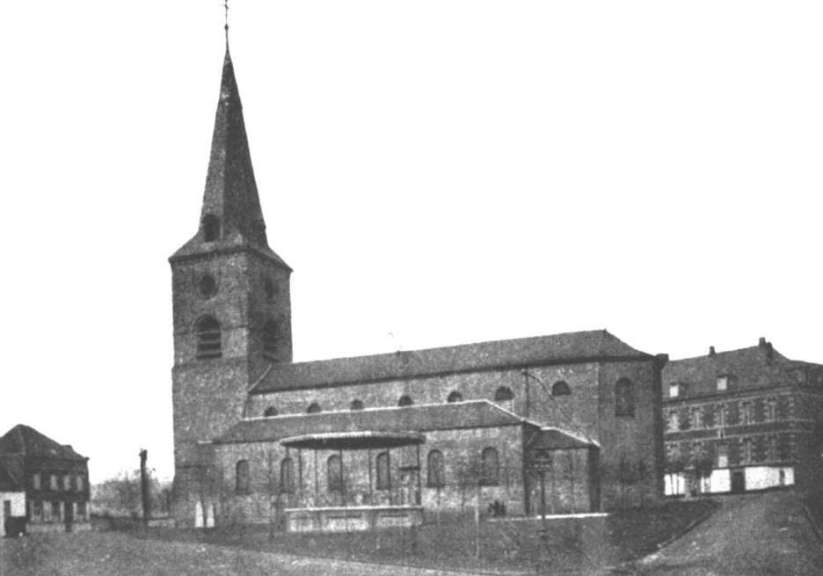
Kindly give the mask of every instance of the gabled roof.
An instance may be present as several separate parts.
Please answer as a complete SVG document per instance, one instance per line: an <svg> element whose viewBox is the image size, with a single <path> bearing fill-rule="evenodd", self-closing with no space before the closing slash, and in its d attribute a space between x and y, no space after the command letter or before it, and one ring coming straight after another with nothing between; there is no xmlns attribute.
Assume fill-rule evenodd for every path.
<svg viewBox="0 0 823 576"><path fill-rule="evenodd" d="M4 436L0 437L0 455L11 455L32 456L70 460L85 460L85 458L73 450L72 446L60 444L28 426L19 424L8 431Z"/></svg>
<svg viewBox="0 0 823 576"><path fill-rule="evenodd" d="M351 411L327 412L244 419L214 441L221 443L269 442L301 435L348 432L421 432L462 428L484 428L528 424L529 422L487 400L475 400L454 403L367 409Z"/></svg>
<svg viewBox="0 0 823 576"><path fill-rule="evenodd" d="M717 380L720 375L730 377L727 392L772 388L780 386L797 385L817 388L823 390L823 366L789 359L774 349L771 343L762 339L757 346L722 352L712 352L703 356L670 361L663 369L662 375L664 386L677 383L683 386L679 396L670 400L675 401L690 397L717 394ZM664 393L664 400L669 400L667 390Z"/></svg>
<svg viewBox="0 0 823 576"><path fill-rule="evenodd" d="M0 492L16 492L24 490L24 479L22 457L18 456L0 456Z"/></svg>
<svg viewBox="0 0 823 576"><path fill-rule="evenodd" d="M566 333L537 337L487 342L404 352L298 363L274 364L252 388L251 393L258 394L292 389L321 387L386 380L415 378L453 373L565 363L636 359L652 359L650 355L632 348L605 330Z"/></svg>
<svg viewBox="0 0 823 576"><path fill-rule="evenodd" d="M207 215L216 216L220 222L221 234L217 241L205 242L202 229L171 257L172 261L217 251L223 251L241 248L250 248L288 269L287 264L269 248L251 159L241 103L232 60L227 45L224 59L219 100L215 119L211 149L202 209L201 219Z"/></svg>

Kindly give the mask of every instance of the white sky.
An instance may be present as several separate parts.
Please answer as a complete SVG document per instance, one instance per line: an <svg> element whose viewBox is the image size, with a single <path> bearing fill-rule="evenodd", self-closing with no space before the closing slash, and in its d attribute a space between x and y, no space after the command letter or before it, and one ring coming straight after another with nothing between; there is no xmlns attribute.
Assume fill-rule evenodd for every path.
<svg viewBox="0 0 823 576"><path fill-rule="evenodd" d="M293 318L296 360L308 360L604 327L638 349L680 357L753 344L764 335L788 356L823 363L820 248L823 130L823 2L650 1L314 0L297 2L233 0L231 45L271 247L293 267ZM131 1L24 0L2 6L0 136L3 356L0 378L0 429L24 422L89 456L93 482L137 466L141 446L161 477L173 475L171 411L171 283L167 257L197 230L223 53L222 4L219 0Z"/></svg>

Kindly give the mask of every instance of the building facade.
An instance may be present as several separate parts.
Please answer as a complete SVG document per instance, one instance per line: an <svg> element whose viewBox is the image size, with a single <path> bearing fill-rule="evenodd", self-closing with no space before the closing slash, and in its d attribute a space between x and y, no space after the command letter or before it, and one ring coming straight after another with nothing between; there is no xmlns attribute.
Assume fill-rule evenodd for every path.
<svg viewBox="0 0 823 576"><path fill-rule="evenodd" d="M795 485L808 490L821 478L821 450L823 446L823 366L789 359L777 352L772 344L761 338L757 346L726 352L715 352L713 347L706 356L672 361L663 370L664 389L663 414L665 430L665 494L672 496L723 493L736 493Z"/></svg>
<svg viewBox="0 0 823 576"><path fill-rule="evenodd" d="M18 424L0 438L0 460L15 483L25 494L25 509L22 514L26 519L26 532L76 531L90 529L89 504L88 459L74 451L70 445L62 445L28 426Z"/></svg>
<svg viewBox="0 0 823 576"><path fill-rule="evenodd" d="M269 247L252 166L232 60L227 50L224 63L199 229L172 257L175 362L173 370L174 439L175 451L174 514L179 524L207 526L222 522L267 522L276 517L292 529L334 528L336 522L389 525L427 514L461 510L470 501L496 513L536 514L538 482L530 461L539 453L550 489L546 504L555 512L586 511L640 504L662 495L661 358L638 351L604 330L313 362L292 362L290 267ZM319 522L304 510L332 510Z"/></svg>

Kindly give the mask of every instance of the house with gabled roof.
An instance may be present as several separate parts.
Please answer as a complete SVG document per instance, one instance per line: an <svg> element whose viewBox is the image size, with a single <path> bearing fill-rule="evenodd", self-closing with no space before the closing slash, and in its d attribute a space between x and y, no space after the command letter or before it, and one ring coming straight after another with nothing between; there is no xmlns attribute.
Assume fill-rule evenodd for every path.
<svg viewBox="0 0 823 576"><path fill-rule="evenodd" d="M199 225L195 234L171 256L174 335L173 389L175 469L173 514L180 525L208 526L225 522L271 522L291 530L349 530L418 523L430 512L461 511L472 498L475 507L520 515L537 515L544 499L554 512L589 512L651 501L662 494L662 436L660 372L666 359L636 350L604 329L377 355L306 362L293 362L290 289L291 268L269 246L251 160L233 62L227 46Z"/></svg>
<svg viewBox="0 0 823 576"><path fill-rule="evenodd" d="M757 345L731 351L717 351L711 346L706 355L670 361L663 370L664 387L665 494L673 497L704 494L735 493L798 486L804 489L815 489L823 475L823 365L790 359L776 350L771 342L762 337Z"/></svg>
<svg viewBox="0 0 823 576"><path fill-rule="evenodd" d="M26 517L26 532L76 531L90 529L89 507L88 458L79 454L69 445L60 444L31 427L19 423L0 438L0 461L14 482L14 486L24 492L24 510L13 511L13 515Z"/></svg>

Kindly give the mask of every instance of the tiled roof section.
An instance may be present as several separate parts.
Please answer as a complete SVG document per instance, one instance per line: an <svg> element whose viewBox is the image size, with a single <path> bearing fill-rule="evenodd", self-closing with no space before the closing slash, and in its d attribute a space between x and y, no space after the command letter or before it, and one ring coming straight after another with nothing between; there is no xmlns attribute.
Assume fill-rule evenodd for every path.
<svg viewBox="0 0 823 576"><path fill-rule="evenodd" d="M24 490L24 483L23 462L21 456L0 456L0 492L15 492Z"/></svg>
<svg viewBox="0 0 823 576"><path fill-rule="evenodd" d="M649 359L653 357L629 346L605 330L564 333L539 337L487 342L431 349L299 363L277 364L252 389L253 394L292 389L309 388L396 379L414 378L459 372L467 372L501 368L615 359Z"/></svg>
<svg viewBox="0 0 823 576"><path fill-rule="evenodd" d="M208 215L217 216L221 225L221 234L218 240L211 242L204 242L202 229L170 258L174 260L216 251L238 248L251 248L273 260L288 269L284 261L269 248L251 159L240 97L231 57L227 47L224 59L219 100L216 114L201 217Z"/></svg>
<svg viewBox="0 0 823 576"><path fill-rule="evenodd" d="M368 431L391 432L421 432L462 428L498 427L524 424L525 420L487 400L474 400L455 403L369 409L362 410L290 415L242 420L215 441L219 443L270 442L301 435L337 432L359 432Z"/></svg>
<svg viewBox="0 0 823 576"><path fill-rule="evenodd" d="M0 440L0 455L10 455L10 454L64 459L69 460L85 460L85 458L73 450L71 446L60 444L28 426L20 424L9 430Z"/></svg>
<svg viewBox="0 0 823 576"><path fill-rule="evenodd" d="M816 364L791 360L776 351L769 342L761 340L760 344L756 346L691 358L671 361L663 367L664 400L679 400L690 397L717 394L717 379L721 376L729 376L728 392L773 388L778 386L795 385L823 389L823 366ZM669 398L668 387L675 382L682 385L678 398Z"/></svg>

